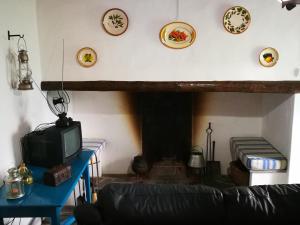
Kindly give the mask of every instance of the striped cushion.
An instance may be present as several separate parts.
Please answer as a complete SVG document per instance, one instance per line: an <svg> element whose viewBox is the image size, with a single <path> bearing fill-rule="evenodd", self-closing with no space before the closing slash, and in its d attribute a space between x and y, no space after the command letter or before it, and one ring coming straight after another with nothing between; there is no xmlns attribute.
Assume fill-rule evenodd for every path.
<svg viewBox="0 0 300 225"><path fill-rule="evenodd" d="M230 139L230 148L233 160L239 159L249 170L260 170L264 171L268 170L285 170L287 166L287 161L285 157L268 142L264 138L258 137L234 137Z"/></svg>

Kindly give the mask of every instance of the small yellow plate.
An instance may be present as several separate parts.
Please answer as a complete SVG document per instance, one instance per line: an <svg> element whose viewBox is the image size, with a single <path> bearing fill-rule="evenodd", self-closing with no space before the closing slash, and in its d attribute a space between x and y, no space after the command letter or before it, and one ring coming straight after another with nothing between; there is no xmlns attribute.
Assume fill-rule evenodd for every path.
<svg viewBox="0 0 300 225"><path fill-rule="evenodd" d="M97 55L95 51L92 48L86 47L82 48L77 52L77 61L81 66L86 67L90 67L94 65L97 61Z"/></svg>
<svg viewBox="0 0 300 225"><path fill-rule="evenodd" d="M263 49L260 54L259 59L260 64L265 67L273 67L277 62L279 58L279 55L276 49L269 47L264 49Z"/></svg>

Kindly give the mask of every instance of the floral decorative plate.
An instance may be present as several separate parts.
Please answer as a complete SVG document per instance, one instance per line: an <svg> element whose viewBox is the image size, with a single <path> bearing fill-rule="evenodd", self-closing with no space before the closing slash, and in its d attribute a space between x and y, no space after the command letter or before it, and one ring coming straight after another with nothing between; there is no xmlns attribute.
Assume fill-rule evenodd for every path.
<svg viewBox="0 0 300 225"><path fill-rule="evenodd" d="M106 11L102 19L102 23L105 30L108 34L115 36L121 35L122 34L127 30L128 26L128 18L126 14L123 10L116 8L114 8L107 11Z"/></svg>
<svg viewBox="0 0 300 225"><path fill-rule="evenodd" d="M223 24L226 30L231 33L234 34L240 34L247 30L249 26L251 21L251 17L249 12L248 11L248 10L241 6L234 6L226 11L223 18Z"/></svg>
<svg viewBox="0 0 300 225"><path fill-rule="evenodd" d="M277 62L279 58L279 55L276 49L269 47L264 49L263 49L260 54L259 59L260 64L265 67L270 67L274 66Z"/></svg>
<svg viewBox="0 0 300 225"><path fill-rule="evenodd" d="M77 60L80 65L84 67L90 67L94 65L97 61L97 56L96 52L93 49L88 47L83 47L85 48L81 48L77 53Z"/></svg>
<svg viewBox="0 0 300 225"><path fill-rule="evenodd" d="M161 29L160 34L160 39L162 43L163 44L167 47L175 49L180 49L188 47L192 45L196 38L196 32L194 28L190 25L186 23L182 22L174 22L167 24Z"/></svg>

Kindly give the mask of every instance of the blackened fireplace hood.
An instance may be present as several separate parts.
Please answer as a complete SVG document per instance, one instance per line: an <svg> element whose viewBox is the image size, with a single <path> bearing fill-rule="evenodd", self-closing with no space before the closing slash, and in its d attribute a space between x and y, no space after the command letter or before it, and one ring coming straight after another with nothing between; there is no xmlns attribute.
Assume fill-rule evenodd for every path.
<svg viewBox="0 0 300 225"><path fill-rule="evenodd" d="M118 91L141 92L215 92L235 92L258 93L287 93L291 94L300 92L300 81L63 81L63 89L71 91ZM62 81L41 81L41 88L43 91L58 90L62 88Z"/></svg>

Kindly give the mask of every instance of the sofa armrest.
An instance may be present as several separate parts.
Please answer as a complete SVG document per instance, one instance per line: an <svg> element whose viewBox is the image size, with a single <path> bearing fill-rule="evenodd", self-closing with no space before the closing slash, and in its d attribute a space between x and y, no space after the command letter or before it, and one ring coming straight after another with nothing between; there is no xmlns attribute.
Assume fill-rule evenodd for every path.
<svg viewBox="0 0 300 225"><path fill-rule="evenodd" d="M85 204L83 205L77 206L74 210L74 216L77 222L77 224L82 225L99 225L103 224L100 212L99 211L95 205L89 204Z"/></svg>

